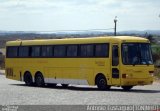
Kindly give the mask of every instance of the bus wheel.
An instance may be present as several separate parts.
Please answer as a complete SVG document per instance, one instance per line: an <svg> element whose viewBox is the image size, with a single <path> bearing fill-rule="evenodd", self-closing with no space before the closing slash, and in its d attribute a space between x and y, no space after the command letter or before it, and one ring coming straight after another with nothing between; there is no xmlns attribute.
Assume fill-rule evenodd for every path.
<svg viewBox="0 0 160 111"><path fill-rule="evenodd" d="M122 90L128 91L132 89L134 87L132 86L120 86L124 89Z"/></svg>
<svg viewBox="0 0 160 111"><path fill-rule="evenodd" d="M62 87L67 88L68 86L68 84L62 84L61 83Z"/></svg>
<svg viewBox="0 0 160 111"><path fill-rule="evenodd" d="M31 72L26 72L24 75L24 81L27 86L32 86L33 84L32 77L30 73Z"/></svg>
<svg viewBox="0 0 160 111"><path fill-rule="evenodd" d="M57 84L55 83L53 84L47 84L48 87L56 87Z"/></svg>
<svg viewBox="0 0 160 111"><path fill-rule="evenodd" d="M107 85L107 82L105 77L101 75L100 75L96 78L96 82L98 89L102 90L106 90L110 89L110 86Z"/></svg>
<svg viewBox="0 0 160 111"><path fill-rule="evenodd" d="M43 87L45 85L43 75L41 73L37 73L39 74L36 74L35 78L35 82L36 86L41 87Z"/></svg>

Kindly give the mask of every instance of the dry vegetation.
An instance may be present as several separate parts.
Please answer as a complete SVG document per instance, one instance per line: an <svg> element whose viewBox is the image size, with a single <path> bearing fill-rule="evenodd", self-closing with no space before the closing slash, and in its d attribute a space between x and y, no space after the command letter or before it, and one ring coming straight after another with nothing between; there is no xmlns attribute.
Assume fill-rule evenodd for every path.
<svg viewBox="0 0 160 111"><path fill-rule="evenodd" d="M154 73L156 82L158 80L160 83L160 66L159 68L155 68L155 72Z"/></svg>

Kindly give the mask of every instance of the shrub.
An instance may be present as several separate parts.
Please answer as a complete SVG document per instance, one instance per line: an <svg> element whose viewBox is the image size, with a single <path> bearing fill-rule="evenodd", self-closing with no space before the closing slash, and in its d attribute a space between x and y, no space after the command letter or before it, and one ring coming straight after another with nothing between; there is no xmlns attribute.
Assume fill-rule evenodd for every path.
<svg viewBox="0 0 160 111"><path fill-rule="evenodd" d="M153 55L153 62L156 63L156 61L160 60L160 54L156 53L153 53L152 57Z"/></svg>

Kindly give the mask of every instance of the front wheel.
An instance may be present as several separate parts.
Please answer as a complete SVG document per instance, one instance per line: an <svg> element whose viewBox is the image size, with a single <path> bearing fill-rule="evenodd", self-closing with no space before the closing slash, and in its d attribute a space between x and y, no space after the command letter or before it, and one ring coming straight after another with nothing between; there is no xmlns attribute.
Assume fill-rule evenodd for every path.
<svg viewBox="0 0 160 111"><path fill-rule="evenodd" d="M96 82L98 89L102 90L106 90L110 89L110 86L107 85L107 82L105 77L103 76L98 76L96 80Z"/></svg>
<svg viewBox="0 0 160 111"><path fill-rule="evenodd" d="M124 89L122 90L128 91L132 89L134 87L132 86L120 86Z"/></svg>

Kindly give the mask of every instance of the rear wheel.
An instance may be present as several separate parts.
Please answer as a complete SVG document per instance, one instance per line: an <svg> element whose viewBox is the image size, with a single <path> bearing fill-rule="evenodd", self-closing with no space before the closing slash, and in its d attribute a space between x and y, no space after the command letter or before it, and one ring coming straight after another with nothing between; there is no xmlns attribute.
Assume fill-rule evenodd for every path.
<svg viewBox="0 0 160 111"><path fill-rule="evenodd" d="M30 73L31 72L26 72L24 75L24 81L27 86L32 86L33 84L32 77Z"/></svg>
<svg viewBox="0 0 160 111"><path fill-rule="evenodd" d="M124 89L122 90L128 91L132 89L134 87L132 86L120 86Z"/></svg>
<svg viewBox="0 0 160 111"><path fill-rule="evenodd" d="M96 78L96 82L98 89L102 90L106 90L110 89L110 86L107 85L107 82L105 77L101 75Z"/></svg>
<svg viewBox="0 0 160 111"><path fill-rule="evenodd" d="M68 86L68 84L62 84L61 83L62 87L67 88Z"/></svg>
<svg viewBox="0 0 160 111"><path fill-rule="evenodd" d="M39 74L36 74L35 78L35 82L36 86L41 87L43 87L45 85L44 80L44 78L42 74L41 73L37 73Z"/></svg>

